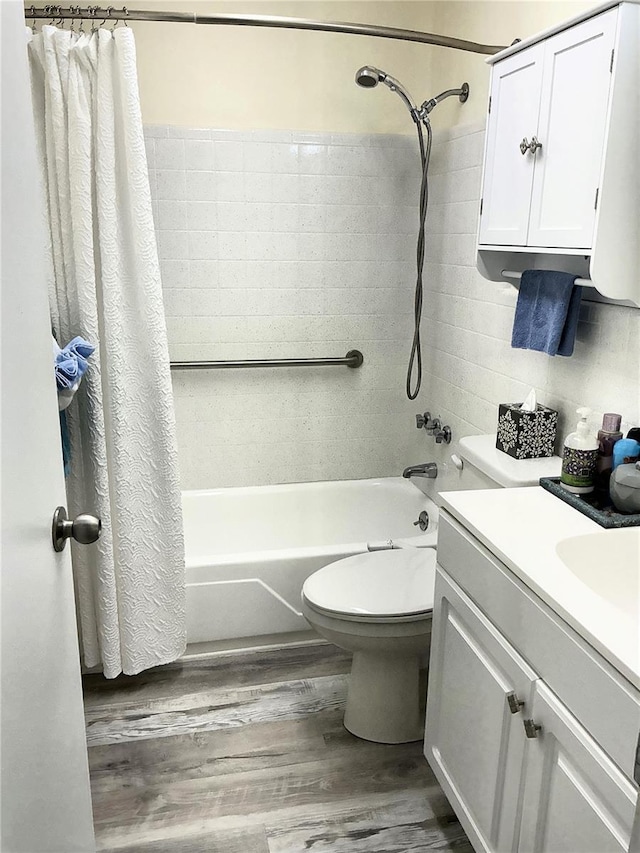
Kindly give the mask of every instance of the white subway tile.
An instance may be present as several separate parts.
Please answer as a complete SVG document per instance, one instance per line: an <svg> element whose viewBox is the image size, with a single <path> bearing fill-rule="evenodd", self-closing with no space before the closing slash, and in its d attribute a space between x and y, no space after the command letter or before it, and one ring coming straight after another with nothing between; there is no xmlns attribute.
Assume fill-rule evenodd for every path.
<svg viewBox="0 0 640 853"><path fill-rule="evenodd" d="M164 259L160 258L160 269L163 288L174 289L184 289L190 287L190 276L189 261L186 259Z"/></svg>
<svg viewBox="0 0 640 853"><path fill-rule="evenodd" d="M198 171L212 171L214 168L214 143L210 140L187 139L184 143L185 159L185 166L187 170Z"/></svg>
<svg viewBox="0 0 640 853"><path fill-rule="evenodd" d="M181 231L158 231L158 250L159 258L175 260L178 259L185 259L189 257L187 237L187 232Z"/></svg>
<svg viewBox="0 0 640 853"><path fill-rule="evenodd" d="M190 231L188 234L188 248L189 258L193 260L216 260L218 257L218 237L217 233L208 231Z"/></svg>
<svg viewBox="0 0 640 853"><path fill-rule="evenodd" d="M185 171L171 171L159 170L156 172L157 192L157 198L160 200L172 200L181 201L186 198L185 179Z"/></svg>
<svg viewBox="0 0 640 853"><path fill-rule="evenodd" d="M155 139L156 168L160 170L178 170L183 171L185 167L184 141L180 139Z"/></svg>
<svg viewBox="0 0 640 853"><path fill-rule="evenodd" d="M198 201L189 201L186 205L187 222L189 230L215 231L218 227L218 206L216 202Z"/></svg>
<svg viewBox="0 0 640 853"><path fill-rule="evenodd" d="M217 288L219 281L219 266L220 262L216 260L207 260L195 259L190 261L190 283L192 288L199 289L206 289Z"/></svg>
<svg viewBox="0 0 640 853"><path fill-rule="evenodd" d="M182 201L162 200L158 200L158 224L157 226L159 230L186 230L187 226L186 207L186 203Z"/></svg>
<svg viewBox="0 0 640 853"><path fill-rule="evenodd" d="M227 172L242 172L244 167L243 144L239 140L235 141L217 140L214 143L214 152L215 168L220 171Z"/></svg>

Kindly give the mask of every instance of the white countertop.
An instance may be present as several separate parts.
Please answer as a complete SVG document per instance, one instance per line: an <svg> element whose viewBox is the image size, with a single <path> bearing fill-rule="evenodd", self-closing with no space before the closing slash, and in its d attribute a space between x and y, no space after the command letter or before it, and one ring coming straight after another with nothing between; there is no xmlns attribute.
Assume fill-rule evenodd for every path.
<svg viewBox="0 0 640 853"><path fill-rule="evenodd" d="M441 495L442 505L475 536L527 586L595 648L624 676L640 690L640 528L606 530L540 487L524 488L446 492ZM638 554L637 566L625 566L625 578L629 578L629 597L622 608L582 581L562 560L556 550L559 543L570 538L590 534L610 539L610 561L588 567L594 576L601 570L603 578L616 571L616 554ZM622 535L625 539L625 549L619 548ZM634 535L637 535L638 548L636 553ZM601 546L594 553L602 553Z"/></svg>

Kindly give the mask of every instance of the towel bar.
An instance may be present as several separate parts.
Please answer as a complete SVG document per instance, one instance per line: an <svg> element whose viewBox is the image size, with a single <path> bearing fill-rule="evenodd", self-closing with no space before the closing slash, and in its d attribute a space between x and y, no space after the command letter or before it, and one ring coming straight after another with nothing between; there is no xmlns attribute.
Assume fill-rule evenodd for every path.
<svg viewBox="0 0 640 853"><path fill-rule="evenodd" d="M523 273L506 269L501 271L501 275L506 279L510 279L515 281L519 281ZM576 278L575 285L593 287L593 283L590 279L582 278Z"/></svg>

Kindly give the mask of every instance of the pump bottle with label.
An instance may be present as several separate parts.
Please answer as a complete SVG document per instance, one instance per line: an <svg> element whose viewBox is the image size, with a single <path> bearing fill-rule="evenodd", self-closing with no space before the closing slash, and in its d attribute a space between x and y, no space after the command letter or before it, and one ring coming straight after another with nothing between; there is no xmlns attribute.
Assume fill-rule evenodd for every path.
<svg viewBox="0 0 640 853"><path fill-rule="evenodd" d="M598 457L599 444L589 425L588 420L591 410L585 407L581 407L576 410L580 417L575 432L570 433L567 437L564 444L561 482L562 487L573 493L583 495L593 491Z"/></svg>

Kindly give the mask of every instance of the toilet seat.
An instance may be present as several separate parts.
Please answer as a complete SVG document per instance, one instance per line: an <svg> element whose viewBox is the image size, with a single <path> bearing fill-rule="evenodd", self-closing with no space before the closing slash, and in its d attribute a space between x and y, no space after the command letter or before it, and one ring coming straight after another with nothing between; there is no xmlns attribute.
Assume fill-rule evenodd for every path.
<svg viewBox="0 0 640 853"><path fill-rule="evenodd" d="M421 549L397 549L359 554L339 560L317 571L305 581L302 592L303 601L315 611L351 621L412 621L423 618L433 610L436 561L436 549L425 548Z"/></svg>

